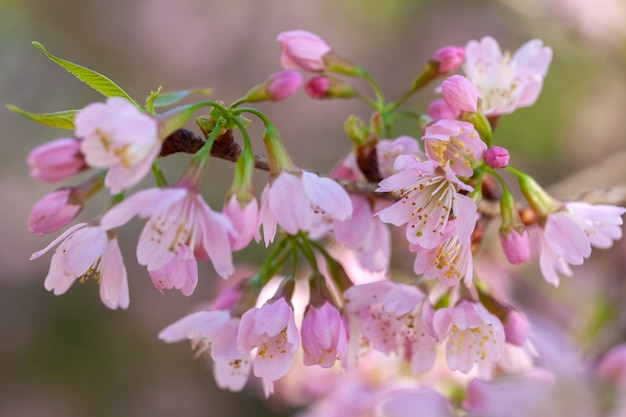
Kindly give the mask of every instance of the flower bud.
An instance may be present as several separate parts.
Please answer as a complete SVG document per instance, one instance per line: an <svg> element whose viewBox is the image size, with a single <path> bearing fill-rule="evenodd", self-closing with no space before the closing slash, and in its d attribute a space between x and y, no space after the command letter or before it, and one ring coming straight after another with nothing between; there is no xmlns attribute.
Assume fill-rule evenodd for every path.
<svg viewBox="0 0 626 417"><path fill-rule="evenodd" d="M465 55L465 47L447 46L436 51L431 59L438 64L438 71L440 75L452 72L459 68L462 63L463 63Z"/></svg>
<svg viewBox="0 0 626 417"><path fill-rule="evenodd" d="M336 78L327 76L316 76L308 80L304 87L306 93L312 98L322 99L323 98L350 98L355 96L356 92L352 86Z"/></svg>
<svg viewBox="0 0 626 417"><path fill-rule="evenodd" d="M508 150L502 147L497 146L493 146L486 151L484 158L486 164L490 167L494 169L498 169L506 167L509 163L510 157Z"/></svg>
<svg viewBox="0 0 626 417"><path fill-rule="evenodd" d="M262 84L254 87L250 89L244 98L245 101L252 102L270 100L275 102L287 99L296 93L302 83L302 76L299 72L291 70L284 70L272 75Z"/></svg>
<svg viewBox="0 0 626 417"><path fill-rule="evenodd" d="M502 218L502 224L499 230L500 234L500 241L504 252L509 262L513 264L518 264L527 261L530 257L530 244L527 231L518 214L513 196L508 189L503 188L503 193L500 202L500 207Z"/></svg>
<svg viewBox="0 0 626 417"><path fill-rule="evenodd" d="M304 363L306 366L319 365L324 368L332 367L337 359L341 360L345 358L347 351L347 334L343 320L338 310L330 302L326 301L321 307L317 307L311 304L306 309L303 320L301 329L302 345L304 353Z"/></svg>
<svg viewBox="0 0 626 417"><path fill-rule="evenodd" d="M476 113L478 110L478 101L480 97L480 94L476 87L466 78L460 75L454 75L442 82L441 91L444 99L450 108L456 111L463 111L472 113Z"/></svg>
<svg viewBox="0 0 626 417"><path fill-rule="evenodd" d="M527 261L530 257L530 244L527 231L524 229L520 231L514 228L507 229L500 228L500 243L508 261L512 264L518 264Z"/></svg>
<svg viewBox="0 0 626 417"><path fill-rule="evenodd" d="M522 313L516 310L511 309L503 321L503 325L505 333L505 340L509 343L518 346L522 346L526 341L531 330L531 327L527 317Z"/></svg>
<svg viewBox="0 0 626 417"><path fill-rule="evenodd" d="M596 375L605 380L614 384L623 390L626 390L626 344L621 344L609 350L600 360L596 368Z"/></svg>
<svg viewBox="0 0 626 417"><path fill-rule="evenodd" d="M429 117L436 121L436 120L447 119L456 119L460 116L461 112L455 109L453 109L447 104L445 100L441 99L435 99L429 103L426 113Z"/></svg>
<svg viewBox="0 0 626 417"><path fill-rule="evenodd" d="M72 198L73 188L60 188L47 195L34 204L28 220L28 229L31 233L35 233L41 235L53 232L58 230L65 226L79 214L83 207L82 203L75 203Z"/></svg>
<svg viewBox="0 0 626 417"><path fill-rule="evenodd" d="M281 62L285 69L300 69L305 71L320 72L326 70L326 65L321 57L332 50L331 46L318 36L310 32L301 30L293 30L280 33L276 39L280 44L282 49Z"/></svg>
<svg viewBox="0 0 626 417"><path fill-rule="evenodd" d="M44 182L51 183L62 181L75 175L87 168L84 157L80 151L80 140L73 138L61 138L38 146L29 152L27 158L27 162L30 167L30 176L34 179Z"/></svg>

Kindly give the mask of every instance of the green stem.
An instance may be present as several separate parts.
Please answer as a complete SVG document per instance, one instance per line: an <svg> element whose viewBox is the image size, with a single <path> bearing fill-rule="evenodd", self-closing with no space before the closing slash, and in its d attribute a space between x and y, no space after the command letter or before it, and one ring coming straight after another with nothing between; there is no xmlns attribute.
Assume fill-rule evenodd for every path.
<svg viewBox="0 0 626 417"><path fill-rule="evenodd" d="M157 187L161 188L167 186L167 182L163 172L161 169L161 160L160 158L156 158L151 167L151 170Z"/></svg>
<svg viewBox="0 0 626 417"><path fill-rule="evenodd" d="M319 268L313 251L311 247L309 239L303 234L299 232L299 238L296 243L307 260L314 272L319 272Z"/></svg>

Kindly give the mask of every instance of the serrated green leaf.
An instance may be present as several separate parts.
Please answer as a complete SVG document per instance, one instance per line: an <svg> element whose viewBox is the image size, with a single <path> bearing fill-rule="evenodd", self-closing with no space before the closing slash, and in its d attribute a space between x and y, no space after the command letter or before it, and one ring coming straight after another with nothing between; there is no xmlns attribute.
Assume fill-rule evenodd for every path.
<svg viewBox="0 0 626 417"><path fill-rule="evenodd" d="M31 42L38 48L50 59L65 69L80 80L98 92L107 97L123 97L129 100L139 108L138 103L134 100L114 82L105 76L87 68L82 66L57 57L48 52L40 42Z"/></svg>
<svg viewBox="0 0 626 417"><path fill-rule="evenodd" d="M45 125L63 129L74 130L74 117L79 110L69 110L57 112L39 114L28 112L12 105L5 105L8 109L29 119Z"/></svg>
<svg viewBox="0 0 626 417"><path fill-rule="evenodd" d="M173 105L177 103L183 99L193 94L203 94L208 95L212 94L213 90L211 89L207 89L195 88L197 89L192 89L177 91L161 93L157 95L154 101L154 107L164 107Z"/></svg>

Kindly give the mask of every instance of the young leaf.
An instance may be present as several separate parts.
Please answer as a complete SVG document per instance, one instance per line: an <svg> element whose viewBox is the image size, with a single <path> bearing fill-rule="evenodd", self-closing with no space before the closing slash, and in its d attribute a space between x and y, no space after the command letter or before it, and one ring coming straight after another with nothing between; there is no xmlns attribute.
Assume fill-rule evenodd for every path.
<svg viewBox="0 0 626 417"><path fill-rule="evenodd" d="M5 105L8 109L36 122L49 126L63 129L74 130L74 117L78 110L69 110L57 112L37 114L28 112L12 105Z"/></svg>
<svg viewBox="0 0 626 417"><path fill-rule="evenodd" d="M176 104L181 100L193 94L201 94L210 95L214 91L211 89L205 89L199 88L176 91L161 93L161 86L155 91L151 92L150 96L146 100L146 106L149 111L153 112L154 108L170 106Z"/></svg>
<svg viewBox="0 0 626 417"><path fill-rule="evenodd" d="M38 48L50 59L62 67L95 90L107 97L117 96L126 98L139 108L138 103L129 96L129 95L110 79L92 70L54 56L47 51L41 43L37 42L31 42Z"/></svg>
<svg viewBox="0 0 626 417"><path fill-rule="evenodd" d="M213 90L211 89L207 89L195 88L197 89L192 89L162 93L157 96L154 102L154 107L162 107L169 106L175 104L181 100L193 94L203 94L208 95L212 94Z"/></svg>

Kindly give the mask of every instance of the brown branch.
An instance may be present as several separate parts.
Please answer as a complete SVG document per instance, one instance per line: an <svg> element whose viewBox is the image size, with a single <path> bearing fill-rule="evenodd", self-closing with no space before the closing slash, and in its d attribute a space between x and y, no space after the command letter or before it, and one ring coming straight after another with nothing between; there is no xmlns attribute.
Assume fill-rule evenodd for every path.
<svg viewBox="0 0 626 417"><path fill-rule="evenodd" d="M569 201L582 201L592 204L606 204L622 206L626 206L626 184L621 183L607 188L589 188L573 196ZM165 156L175 153L182 152L191 154L195 153L203 146L206 141L189 130L185 129L179 129L165 139L160 156ZM211 151L212 156L230 161L236 162L242 152L242 148L233 138L232 131L228 131L217 138ZM374 182L353 181L342 179L334 179L349 193L379 198L398 199L396 195L389 193L375 193L378 183ZM499 216L499 204L495 196L485 196L486 198L481 201L478 208L484 217L493 218ZM571 179L577 179L582 175L588 177L588 173L584 171L573 175L555 186L550 187L550 192L566 188L560 184L572 184ZM262 155L255 155L255 168L269 172L269 165L266 157ZM616 156L611 156L608 165L614 167Z"/></svg>

